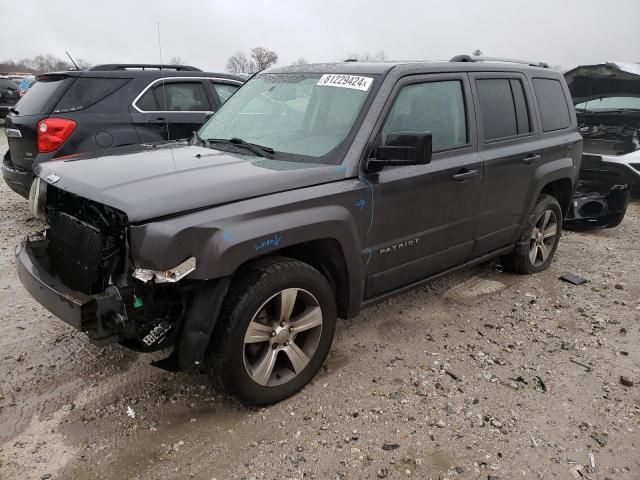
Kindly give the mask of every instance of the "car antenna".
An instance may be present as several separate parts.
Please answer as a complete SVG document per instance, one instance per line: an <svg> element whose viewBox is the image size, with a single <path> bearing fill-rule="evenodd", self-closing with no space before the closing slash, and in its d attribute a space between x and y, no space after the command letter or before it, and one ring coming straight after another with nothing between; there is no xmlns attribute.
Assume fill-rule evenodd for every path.
<svg viewBox="0 0 640 480"><path fill-rule="evenodd" d="M75 69L79 71L80 69L72 57L69 53L69 52L65 50L66 55L67 55L75 67Z"/></svg>
<svg viewBox="0 0 640 480"><path fill-rule="evenodd" d="M157 22L157 31L159 52L160 66L160 76L162 87L163 96L164 110L165 123L167 134L167 140L170 141L170 132L168 119L167 108L167 101L165 83L163 80L163 62L161 40L160 26L160 22ZM171 154L173 162L175 168L175 159L173 153L173 149L171 144L169 144Z"/></svg>

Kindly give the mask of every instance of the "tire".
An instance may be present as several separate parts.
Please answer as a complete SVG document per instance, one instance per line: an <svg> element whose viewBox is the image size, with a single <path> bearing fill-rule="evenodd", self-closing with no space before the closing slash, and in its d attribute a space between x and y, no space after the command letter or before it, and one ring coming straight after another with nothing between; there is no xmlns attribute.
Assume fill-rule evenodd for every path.
<svg viewBox="0 0 640 480"><path fill-rule="evenodd" d="M513 252L502 258L502 264L504 269L509 272L521 274L531 274L546 270L550 265L558 246L562 231L562 223L563 219L562 210L558 202L553 196L542 194L539 198L530 215ZM555 233L551 235L553 226L555 226Z"/></svg>
<svg viewBox="0 0 640 480"><path fill-rule="evenodd" d="M317 373L327 356L334 336L337 312L334 292L324 276L308 264L287 257L267 257L241 268L233 280L207 352L207 368L215 387L248 405L261 406L272 404L292 396L304 387Z"/></svg>

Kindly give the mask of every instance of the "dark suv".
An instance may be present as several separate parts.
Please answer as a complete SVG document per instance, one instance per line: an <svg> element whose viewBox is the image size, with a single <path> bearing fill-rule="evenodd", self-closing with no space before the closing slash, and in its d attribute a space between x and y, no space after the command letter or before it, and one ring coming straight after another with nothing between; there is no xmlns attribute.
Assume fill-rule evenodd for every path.
<svg viewBox="0 0 640 480"><path fill-rule="evenodd" d="M537 273L549 267L560 240L563 216L569 208L581 161L582 143L565 80L559 72L526 64L451 61L439 63L348 63L296 66L273 69L256 75L237 91L189 141L127 147L104 155L92 155L37 165L32 210L48 221L49 229L23 242L15 251L19 277L31 294L55 315L85 333L98 345L116 342L142 352L172 347L171 356L155 364L169 370L186 369L205 361L214 385L250 404L270 404L292 395L313 378L329 352L337 317L355 317L363 308L449 272L500 256L505 270L521 273Z"/></svg>
<svg viewBox="0 0 640 480"><path fill-rule="evenodd" d="M6 132L10 149L4 156L2 171L5 182L16 192L27 198L33 177L33 166L41 162L126 145L161 141L188 137L203 124L207 115L216 110L244 81L241 77L216 73L206 73L190 66L152 65L101 65L86 71L72 71L39 75L34 85L12 110L6 120Z"/></svg>
<svg viewBox="0 0 640 480"><path fill-rule="evenodd" d="M6 117L10 111L15 105L20 98L19 88L12 79L5 77L0 77L0 118Z"/></svg>

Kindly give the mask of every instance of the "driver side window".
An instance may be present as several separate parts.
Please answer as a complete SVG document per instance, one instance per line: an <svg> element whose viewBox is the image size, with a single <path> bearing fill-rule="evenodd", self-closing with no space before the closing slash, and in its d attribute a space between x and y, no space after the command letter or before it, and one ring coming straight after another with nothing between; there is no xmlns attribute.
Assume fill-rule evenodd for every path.
<svg viewBox="0 0 640 480"><path fill-rule="evenodd" d="M431 132L434 152L450 149L468 144L466 115L462 84L459 80L446 80L407 85L399 93L382 129L381 138L383 145L389 133L400 131Z"/></svg>

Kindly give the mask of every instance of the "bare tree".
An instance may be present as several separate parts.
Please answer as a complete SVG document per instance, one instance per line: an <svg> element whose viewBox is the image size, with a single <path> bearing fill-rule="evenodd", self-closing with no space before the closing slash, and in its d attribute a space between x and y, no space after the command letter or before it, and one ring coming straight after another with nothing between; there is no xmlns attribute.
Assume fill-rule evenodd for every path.
<svg viewBox="0 0 640 480"><path fill-rule="evenodd" d="M74 66L68 62L50 54L38 55L32 58L23 58L18 61L8 60L0 62L0 71L10 71L31 72L36 74L54 71L62 71L71 69ZM79 59L77 63L81 69L90 68L90 63L85 60Z"/></svg>
<svg viewBox="0 0 640 480"><path fill-rule="evenodd" d="M169 63L171 65L185 65L186 63L181 56L174 56L170 58Z"/></svg>
<svg viewBox="0 0 640 480"><path fill-rule="evenodd" d="M305 65L309 63L304 57L300 57L292 63L294 64L292 65Z"/></svg>
<svg viewBox="0 0 640 480"><path fill-rule="evenodd" d="M237 74L240 73L254 73L270 67L277 63L278 55L273 51L263 47L256 47L251 50L250 58L243 51L238 51L227 60L226 69L231 73Z"/></svg>
<svg viewBox="0 0 640 480"><path fill-rule="evenodd" d="M357 53L352 53L348 54L347 59L351 60L355 60L365 62L373 62L382 61L386 60L386 55L383 50L379 50L379 51L373 54L367 52L359 54Z"/></svg>
<svg viewBox="0 0 640 480"><path fill-rule="evenodd" d="M76 63L79 69L82 70L89 70L93 65L89 62L86 60L82 58L78 58L76 61Z"/></svg>
<svg viewBox="0 0 640 480"><path fill-rule="evenodd" d="M269 49L262 47L254 47L251 51L251 56L255 65L256 71L260 71L270 67L276 64L278 60L278 56L277 53Z"/></svg>
<svg viewBox="0 0 640 480"><path fill-rule="evenodd" d="M229 72L234 74L245 73L252 73L255 69L252 61L241 51L237 51L235 54L230 57L227 61L226 67Z"/></svg>

